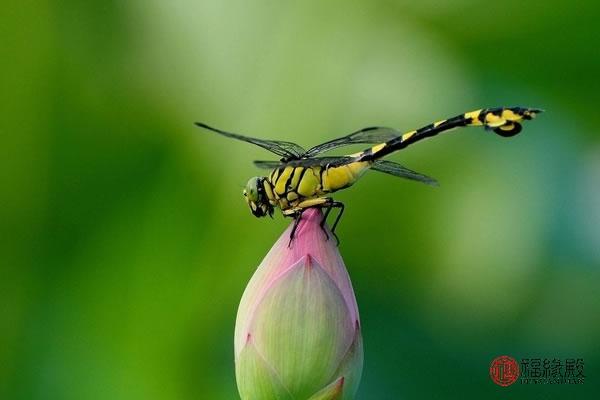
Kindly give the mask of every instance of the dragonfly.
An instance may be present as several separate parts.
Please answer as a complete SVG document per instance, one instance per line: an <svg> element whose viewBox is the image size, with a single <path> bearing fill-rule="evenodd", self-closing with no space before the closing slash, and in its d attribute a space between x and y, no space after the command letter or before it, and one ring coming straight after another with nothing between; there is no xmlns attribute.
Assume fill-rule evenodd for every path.
<svg viewBox="0 0 600 400"><path fill-rule="evenodd" d="M257 167L270 170L267 175L251 177L243 191L243 195L254 217L273 216L274 208L279 208L284 216L294 218L295 222L290 235L290 246L302 214L308 208L320 208L325 210L320 224L328 240L329 238L324 226L331 210L336 207L339 211L330 231L339 245L339 240L335 232L345 208L344 204L333 199L332 193L351 187L368 169L431 185L437 185L437 181L433 178L410 169L402 165L383 158L417 142L460 127L479 126L502 137L513 137L521 131L523 121L532 119L544 110L535 108L517 107L497 107L480 109L435 122L417 129L403 133L393 128L375 126L364 128L344 136L323 143L306 150L298 144L286 141L261 139L229 132L209 126L201 122L195 122L197 126L230 138L260 146L282 158L272 161L253 161ZM340 156L328 156L322 154L341 147L356 144L373 144L361 152Z"/></svg>

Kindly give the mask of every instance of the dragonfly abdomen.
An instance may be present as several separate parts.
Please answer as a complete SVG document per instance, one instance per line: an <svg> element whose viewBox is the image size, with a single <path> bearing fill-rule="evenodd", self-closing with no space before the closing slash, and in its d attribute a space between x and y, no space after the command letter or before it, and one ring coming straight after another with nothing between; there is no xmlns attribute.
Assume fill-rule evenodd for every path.
<svg viewBox="0 0 600 400"><path fill-rule="evenodd" d="M323 192L328 193L347 188L353 184L364 174L371 164L371 162L363 161L357 161L348 164L326 168L322 174L322 184Z"/></svg>
<svg viewBox="0 0 600 400"><path fill-rule="evenodd" d="M504 137L509 137L518 134L521 130L521 125L523 120L530 120L543 110L533 108L515 107L500 107L498 108L489 108L472 111L444 120L433 123L416 130L409 131L390 140L376 145L362 152L358 158L361 160L377 160L406 147L416 142L456 128L467 126L483 126L497 134Z"/></svg>

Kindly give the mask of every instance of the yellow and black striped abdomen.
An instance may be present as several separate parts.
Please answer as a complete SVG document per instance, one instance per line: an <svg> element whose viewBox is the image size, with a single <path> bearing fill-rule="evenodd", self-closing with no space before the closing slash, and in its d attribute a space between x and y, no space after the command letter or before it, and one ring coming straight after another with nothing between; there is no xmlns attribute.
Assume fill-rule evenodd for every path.
<svg viewBox="0 0 600 400"><path fill-rule="evenodd" d="M522 128L521 124L523 120L529 120L535 117L541 110L532 108L514 107L501 107L493 108L481 109L466 113L430 124L421 128L407 132L387 142L379 144L364 151L358 159L366 161L372 161L386 156L391 153L402 149L418 141L458 128L468 126L482 126L501 136L508 137L518 134Z"/></svg>
<svg viewBox="0 0 600 400"><path fill-rule="evenodd" d="M501 107L503 108L483 109L463 114L467 126L485 126L501 136L508 137L518 134L521 130L521 121L525 120L529 120L542 110L519 107Z"/></svg>
<svg viewBox="0 0 600 400"><path fill-rule="evenodd" d="M369 167L372 163L365 161L356 161L358 162L353 162L343 165L327 168L322 171L322 188L323 194L334 192L348 187L355 183Z"/></svg>

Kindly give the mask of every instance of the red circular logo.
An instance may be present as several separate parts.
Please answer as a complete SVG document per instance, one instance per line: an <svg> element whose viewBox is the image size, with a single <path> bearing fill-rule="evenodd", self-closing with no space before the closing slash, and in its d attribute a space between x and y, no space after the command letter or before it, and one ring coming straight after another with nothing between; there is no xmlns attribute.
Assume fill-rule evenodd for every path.
<svg viewBox="0 0 600 400"><path fill-rule="evenodd" d="M516 360L509 356L504 355L496 358L490 363L489 373L492 380L497 384L504 387L511 385L518 379L520 372L519 366Z"/></svg>

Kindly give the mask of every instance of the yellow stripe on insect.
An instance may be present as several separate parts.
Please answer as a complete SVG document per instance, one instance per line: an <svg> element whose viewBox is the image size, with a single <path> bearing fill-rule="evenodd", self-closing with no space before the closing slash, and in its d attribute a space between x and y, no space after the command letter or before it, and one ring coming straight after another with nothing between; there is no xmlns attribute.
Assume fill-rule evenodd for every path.
<svg viewBox="0 0 600 400"><path fill-rule="evenodd" d="M363 162L354 162L347 165L346 166L354 178L354 180L358 179L361 175L365 173L369 166L369 162L361 161Z"/></svg>
<svg viewBox="0 0 600 400"><path fill-rule="evenodd" d="M298 195L297 193L293 192L289 192L286 197L287 197L287 200L291 202L292 201L297 200L299 196Z"/></svg>
<svg viewBox="0 0 600 400"><path fill-rule="evenodd" d="M402 141L405 141L411 138L416 132L415 130L408 132L402 135Z"/></svg>
<svg viewBox="0 0 600 400"><path fill-rule="evenodd" d="M522 116L513 112L512 110L508 109L504 109L502 113L502 118L503 118L508 121L518 122L519 121L522 119Z"/></svg>
<svg viewBox="0 0 600 400"><path fill-rule="evenodd" d="M485 119L486 125L492 128L498 127L503 125L507 122L506 121L503 117L499 116L496 115L490 112L485 115Z"/></svg>
<svg viewBox="0 0 600 400"><path fill-rule="evenodd" d="M324 190L329 191L337 190L345 187L354 182L354 176L352 172L347 165L343 165L343 166L328 168L323 175L323 180L322 185Z"/></svg>
<svg viewBox="0 0 600 400"><path fill-rule="evenodd" d="M512 123L507 123L507 124L500 126L499 129L501 129L503 131L510 131L514 129L515 127L516 126Z"/></svg>
<svg viewBox="0 0 600 400"><path fill-rule="evenodd" d="M386 146L386 143L382 143L372 147L372 154L376 154L378 152Z"/></svg>
<svg viewBox="0 0 600 400"><path fill-rule="evenodd" d="M433 126L435 128L447 121L446 119L439 121L434 123Z"/></svg>
<svg viewBox="0 0 600 400"><path fill-rule="evenodd" d="M301 196L305 197L309 197L314 196L320 182L318 176L320 168L318 167L314 167L312 168L308 168L304 174L299 182L296 192ZM317 169L317 171L314 170Z"/></svg>
<svg viewBox="0 0 600 400"><path fill-rule="evenodd" d="M270 176L270 180L272 184L276 184L275 183L279 174L279 169L274 169L271 174Z"/></svg>
<svg viewBox="0 0 600 400"><path fill-rule="evenodd" d="M292 173L294 169L293 167L289 166L287 166L279 176L275 185L275 192L281 195L281 194L285 193L286 189L286 183L288 179Z"/></svg>
<svg viewBox="0 0 600 400"><path fill-rule="evenodd" d="M470 120L469 125L482 125L482 122L478 119L481 112L481 109L473 111L464 114L464 118L467 120Z"/></svg>
<svg viewBox="0 0 600 400"><path fill-rule="evenodd" d="M274 197L271 185L265 180L264 181L263 186L266 193L268 199L273 199Z"/></svg>
<svg viewBox="0 0 600 400"><path fill-rule="evenodd" d="M304 167L296 167L294 171L294 175L292 177L291 182L290 184L291 188L296 188L299 182L301 176L304 169Z"/></svg>

